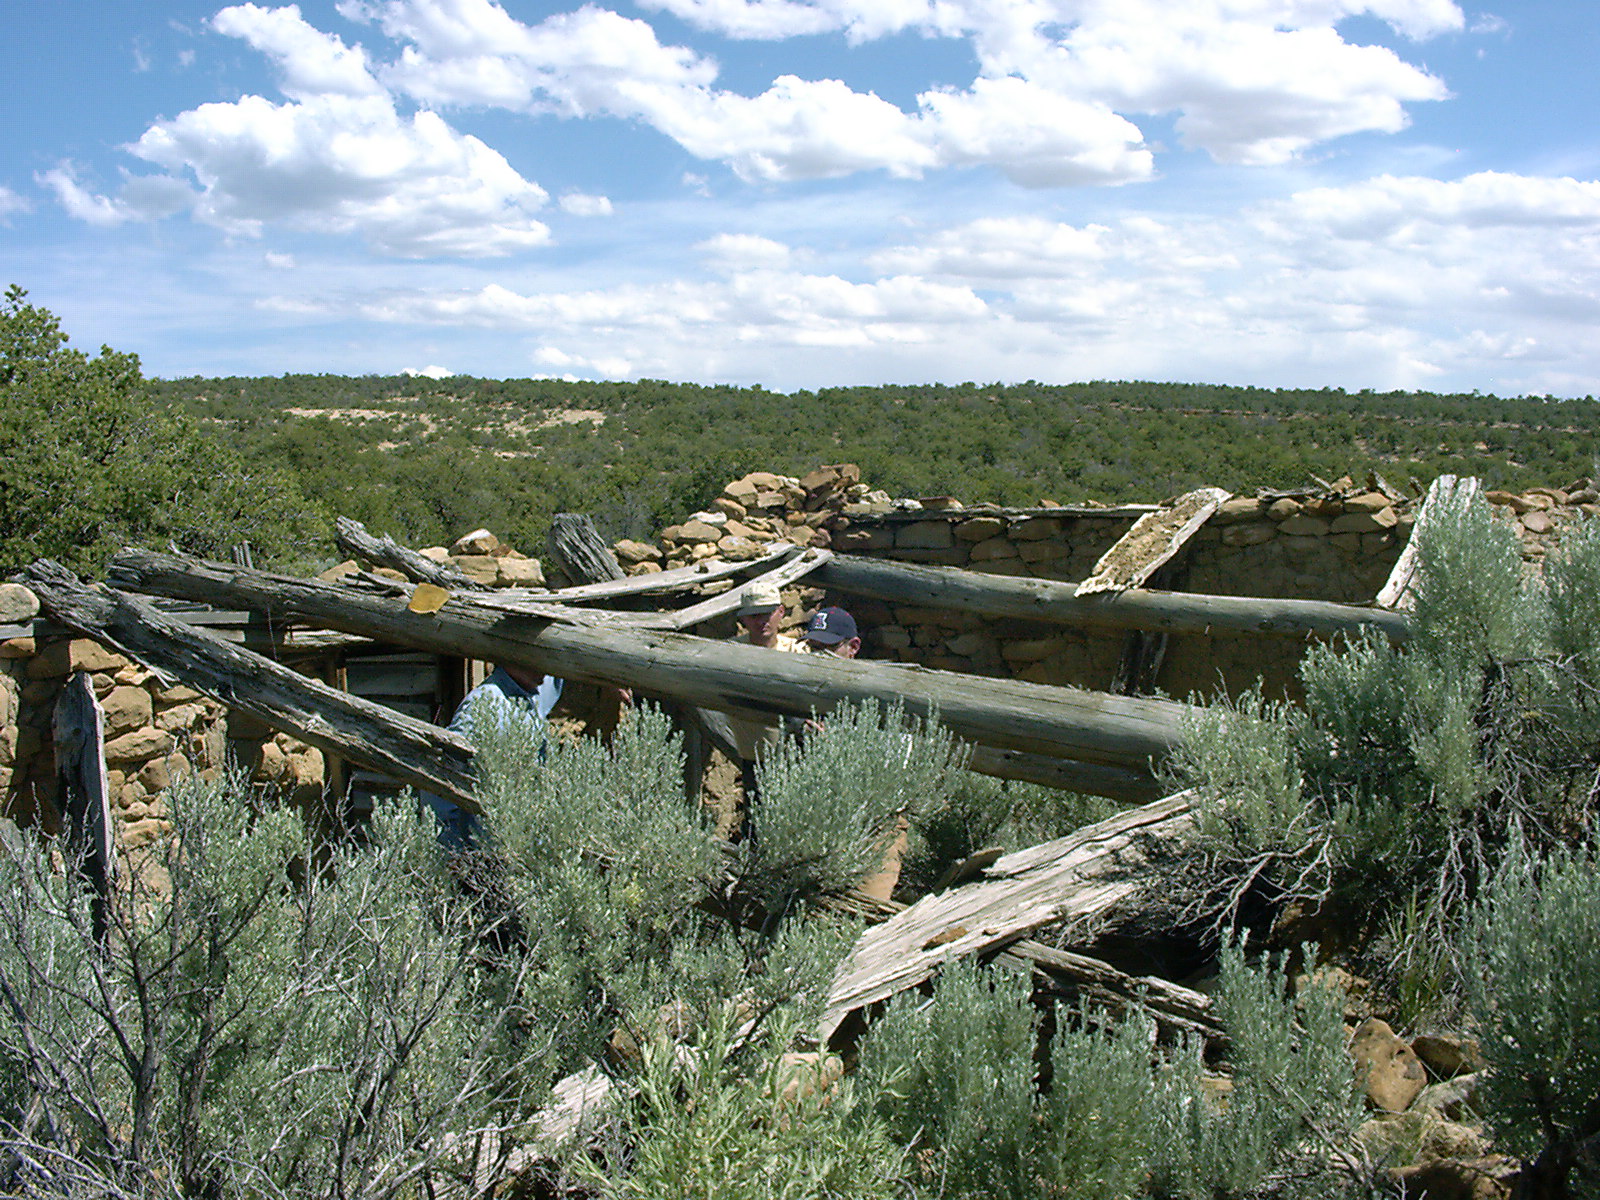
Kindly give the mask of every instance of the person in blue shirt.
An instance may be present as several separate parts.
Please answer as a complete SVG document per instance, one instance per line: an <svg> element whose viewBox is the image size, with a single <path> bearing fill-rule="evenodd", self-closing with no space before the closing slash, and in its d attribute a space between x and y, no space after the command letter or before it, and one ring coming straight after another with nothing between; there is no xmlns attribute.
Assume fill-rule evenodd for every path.
<svg viewBox="0 0 1600 1200"><path fill-rule="evenodd" d="M542 754L545 721L561 696L564 684L561 678L503 663L497 666L483 682L467 694L457 708L448 728L476 742L475 730L490 727L502 729L514 724L524 725L530 738L540 738ZM446 850L454 852L471 848L477 839L481 823L479 818L440 796L424 792L421 799L432 811L438 824L439 842Z"/></svg>

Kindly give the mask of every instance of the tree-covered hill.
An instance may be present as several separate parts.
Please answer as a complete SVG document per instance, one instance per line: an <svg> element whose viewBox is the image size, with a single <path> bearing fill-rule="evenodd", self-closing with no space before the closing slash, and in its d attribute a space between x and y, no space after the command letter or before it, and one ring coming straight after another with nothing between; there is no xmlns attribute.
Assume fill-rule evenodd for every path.
<svg viewBox="0 0 1600 1200"><path fill-rule="evenodd" d="M896 495L945 495L1010 504L1149 501L1205 483L1242 491L1376 470L1401 487L1446 471L1480 476L1491 488L1565 482L1594 472L1600 411L1593 399L1258 389L1142 382L854 387L783 394L760 389L647 381L620 383L287 374L281 377L151 381L152 396L220 431L246 459L288 469L311 497L413 544L435 543L482 524L523 545L539 545L550 512L587 509L614 535L645 535L707 502L727 479L758 469L800 474L822 462L857 461L867 481Z"/></svg>

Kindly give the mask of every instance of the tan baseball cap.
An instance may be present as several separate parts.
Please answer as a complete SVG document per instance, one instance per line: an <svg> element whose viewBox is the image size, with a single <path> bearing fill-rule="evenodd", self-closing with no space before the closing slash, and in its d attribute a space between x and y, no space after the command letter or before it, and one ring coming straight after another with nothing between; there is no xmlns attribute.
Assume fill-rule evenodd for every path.
<svg viewBox="0 0 1600 1200"><path fill-rule="evenodd" d="M757 613L768 612L781 606L782 602L779 587L769 582L757 581L749 584L742 590L737 615L741 617Z"/></svg>

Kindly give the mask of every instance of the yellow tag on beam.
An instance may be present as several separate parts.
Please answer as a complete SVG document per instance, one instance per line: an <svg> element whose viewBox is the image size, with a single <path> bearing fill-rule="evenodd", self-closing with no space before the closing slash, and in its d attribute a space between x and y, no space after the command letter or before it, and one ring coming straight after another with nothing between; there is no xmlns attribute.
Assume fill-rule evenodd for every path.
<svg viewBox="0 0 1600 1200"><path fill-rule="evenodd" d="M419 583L413 591L407 606L410 611L420 614L430 614L439 611L449 599L451 594L448 590L428 583Z"/></svg>

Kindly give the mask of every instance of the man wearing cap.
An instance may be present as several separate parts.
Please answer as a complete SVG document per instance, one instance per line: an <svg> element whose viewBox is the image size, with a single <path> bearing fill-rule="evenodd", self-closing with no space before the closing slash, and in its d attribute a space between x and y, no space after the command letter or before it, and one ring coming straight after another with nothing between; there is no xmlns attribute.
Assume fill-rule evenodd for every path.
<svg viewBox="0 0 1600 1200"><path fill-rule="evenodd" d="M755 581L743 588L736 614L742 630L733 640L746 644L792 653L803 653L807 649L802 641L779 631L785 612L779 589L769 582ZM780 717L749 717L730 715L729 724L741 761L741 776L747 803L743 824L748 832L748 805L759 795L754 765L758 757L779 745L783 726Z"/></svg>
<svg viewBox="0 0 1600 1200"><path fill-rule="evenodd" d="M829 653L842 658L855 658L860 651L861 641L856 624L850 613L841 607L833 606L821 609L815 614L805 633L806 649L812 653Z"/></svg>

